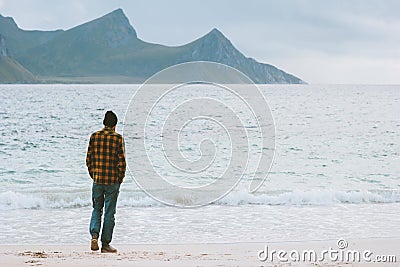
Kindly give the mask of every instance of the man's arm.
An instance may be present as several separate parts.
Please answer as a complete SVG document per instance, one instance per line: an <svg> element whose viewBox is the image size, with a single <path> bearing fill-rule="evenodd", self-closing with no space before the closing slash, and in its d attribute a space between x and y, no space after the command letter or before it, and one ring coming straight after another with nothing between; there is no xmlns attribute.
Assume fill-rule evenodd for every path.
<svg viewBox="0 0 400 267"><path fill-rule="evenodd" d="M93 146L93 135L91 135L87 151L86 162L86 166L87 166L90 177L93 178L93 175L91 162L91 158Z"/></svg>
<svg viewBox="0 0 400 267"><path fill-rule="evenodd" d="M117 168L118 166L118 175L119 183L122 183L125 176L126 169L125 150L125 146L123 137L121 137L121 141L119 145L118 154L118 163Z"/></svg>

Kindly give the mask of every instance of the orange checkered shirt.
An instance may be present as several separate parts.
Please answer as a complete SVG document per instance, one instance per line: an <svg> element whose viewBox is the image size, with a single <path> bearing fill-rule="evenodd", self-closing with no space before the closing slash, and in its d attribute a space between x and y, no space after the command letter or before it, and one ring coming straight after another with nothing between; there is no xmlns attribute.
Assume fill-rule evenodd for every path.
<svg viewBox="0 0 400 267"><path fill-rule="evenodd" d="M122 136L114 131L110 127L106 127L101 130L96 132L91 135L87 152L86 163L90 175L96 184L109 184L122 183L125 176L126 167L124 141Z"/></svg>

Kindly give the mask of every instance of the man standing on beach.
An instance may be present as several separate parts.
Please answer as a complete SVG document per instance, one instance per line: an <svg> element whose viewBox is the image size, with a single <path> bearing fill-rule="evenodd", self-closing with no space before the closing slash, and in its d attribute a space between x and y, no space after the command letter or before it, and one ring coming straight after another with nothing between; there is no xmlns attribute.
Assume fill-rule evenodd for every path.
<svg viewBox="0 0 400 267"><path fill-rule="evenodd" d="M111 240L115 223L115 219L116 205L120 187L125 175L126 165L124 150L124 141L122 136L114 131L118 120L116 115L111 111L107 111L104 118L103 123L105 127L101 130L96 132L91 135L87 152L86 163L90 175L93 180L92 193L93 210L90 223L91 245L91 250L95 251L99 250L98 241L101 225L101 219L104 206L104 218L101 236L102 247L101 250L102 253L115 253L118 251L110 245Z"/></svg>

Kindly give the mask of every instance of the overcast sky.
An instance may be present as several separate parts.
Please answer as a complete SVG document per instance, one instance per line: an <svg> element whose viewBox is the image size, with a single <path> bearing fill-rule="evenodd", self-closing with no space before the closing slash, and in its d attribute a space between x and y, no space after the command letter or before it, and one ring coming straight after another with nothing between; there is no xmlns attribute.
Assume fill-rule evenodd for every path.
<svg viewBox="0 0 400 267"><path fill-rule="evenodd" d="M117 8L122 8L141 39L151 42L174 46L187 43L205 34L214 27L223 32L242 53L261 62L272 64L311 83L400 84L400 0L337 0L333 1L311 0L250 0L242 1L208 0L196 1L192 0L144 1L122 0L0 0L0 14L13 17L20 28L47 30L70 28L101 16Z"/></svg>

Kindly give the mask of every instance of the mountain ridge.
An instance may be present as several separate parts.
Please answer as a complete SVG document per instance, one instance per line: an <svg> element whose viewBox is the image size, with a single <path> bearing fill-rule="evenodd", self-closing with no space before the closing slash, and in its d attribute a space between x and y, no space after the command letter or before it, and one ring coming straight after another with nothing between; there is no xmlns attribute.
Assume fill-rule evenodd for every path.
<svg viewBox="0 0 400 267"><path fill-rule="evenodd" d="M225 64L238 69L248 76L256 83L304 83L302 80L277 68L273 65L261 63L242 54L222 32L215 28L206 34L189 43L178 46L168 46L160 44L149 43L138 38L136 30L130 23L123 10L119 8L103 16L67 30L43 31L27 31L19 28L12 18L0 16L0 33L6 37L10 56L34 75L41 77L45 80L50 76L54 80L64 77L72 77L79 83L79 77L128 77L140 82L163 69L176 64L192 61L211 61Z"/></svg>

